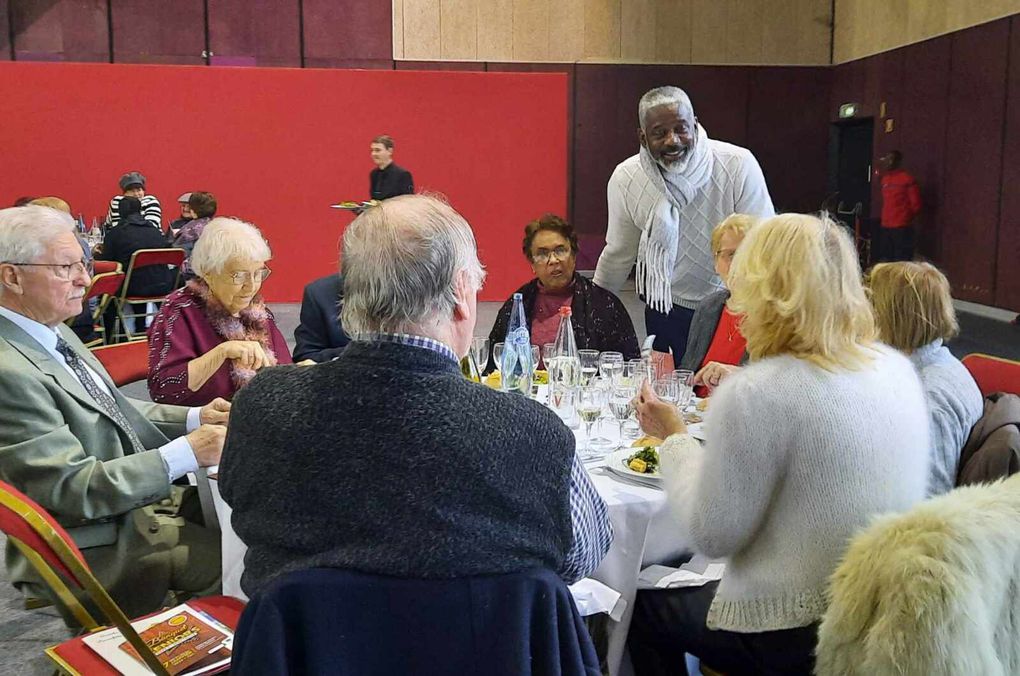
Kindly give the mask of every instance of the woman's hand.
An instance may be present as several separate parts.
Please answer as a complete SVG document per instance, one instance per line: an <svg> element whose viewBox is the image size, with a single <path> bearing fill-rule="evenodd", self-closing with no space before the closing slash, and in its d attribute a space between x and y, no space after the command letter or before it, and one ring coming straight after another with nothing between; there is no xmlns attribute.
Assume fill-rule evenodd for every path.
<svg viewBox="0 0 1020 676"><path fill-rule="evenodd" d="M739 370L739 366L725 364L713 361L708 363L695 374L693 382L696 386L704 386L714 390L725 378Z"/></svg>
<svg viewBox="0 0 1020 676"><path fill-rule="evenodd" d="M257 371L269 364L269 359L262 345L257 341L247 341L234 340L221 343L218 347L224 359L236 360L242 368Z"/></svg>
<svg viewBox="0 0 1020 676"><path fill-rule="evenodd" d="M636 415L642 429L647 434L664 439L670 435L686 433L687 429L676 407L659 399L655 394L650 384L646 380L639 391L634 403Z"/></svg>

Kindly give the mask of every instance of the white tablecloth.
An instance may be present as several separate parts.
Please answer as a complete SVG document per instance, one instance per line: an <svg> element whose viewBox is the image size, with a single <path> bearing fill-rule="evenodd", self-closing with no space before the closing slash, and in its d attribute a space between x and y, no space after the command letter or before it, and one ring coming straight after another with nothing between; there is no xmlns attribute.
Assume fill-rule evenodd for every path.
<svg viewBox="0 0 1020 676"><path fill-rule="evenodd" d="M685 552L678 529L665 505L665 495L661 490L630 483L616 478L603 469L600 462L588 465L593 483L607 505L609 517L614 529L614 541L607 555L592 577L620 593L627 606L618 622L613 624L609 638L608 662L612 674L629 673L629 664L623 665L624 650L635 598L638 574L645 566L670 560ZM222 535L222 581L224 594L248 600L239 585L244 566L245 545L233 531L230 518L231 508L221 499L217 481L211 480L210 485Z"/></svg>

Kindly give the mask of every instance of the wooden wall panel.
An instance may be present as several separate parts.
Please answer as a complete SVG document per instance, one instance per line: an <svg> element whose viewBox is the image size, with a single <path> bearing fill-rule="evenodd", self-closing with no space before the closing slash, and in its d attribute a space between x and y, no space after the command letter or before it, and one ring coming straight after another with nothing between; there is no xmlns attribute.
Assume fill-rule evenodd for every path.
<svg viewBox="0 0 1020 676"><path fill-rule="evenodd" d="M841 63L981 24L1020 12L1020 0L835 0L834 63Z"/></svg>
<svg viewBox="0 0 1020 676"><path fill-rule="evenodd" d="M549 59L550 29L550 20L549 16L550 0L513 0L512 29L512 48L514 61L544 61Z"/></svg>
<svg viewBox="0 0 1020 676"><path fill-rule="evenodd" d="M1000 212L997 245L997 271L995 293L995 305L1020 311L1020 274L1017 269L1020 258L1020 190L1016 190L1020 183L1020 17L1013 17L1010 35L1006 120L1003 153L1003 169Z"/></svg>
<svg viewBox="0 0 1020 676"><path fill-rule="evenodd" d="M1009 22L999 21L953 34L946 142L946 165L944 189L945 227L942 233L942 249L949 254L944 262L958 298L991 305L994 299L996 230L999 219L999 202L1001 183Z"/></svg>
<svg viewBox="0 0 1020 676"><path fill-rule="evenodd" d="M477 55L480 60L508 61L513 59L513 0L478 0L477 17Z"/></svg>
<svg viewBox="0 0 1020 676"><path fill-rule="evenodd" d="M765 0L727 0L725 4L726 8L727 25L724 42L726 51L724 63L735 64L763 64L762 37L762 30L766 23Z"/></svg>
<svg viewBox="0 0 1020 676"><path fill-rule="evenodd" d="M353 67L346 64L361 63L368 67L384 67L392 58L392 5L388 2L362 2L358 0L303 0L305 65L311 67Z"/></svg>
<svg viewBox="0 0 1020 676"><path fill-rule="evenodd" d="M657 53L657 13L658 7L661 3L656 0L621 0L621 56L624 61L651 62L656 61Z"/></svg>
<svg viewBox="0 0 1020 676"><path fill-rule="evenodd" d="M0 0L0 61L13 60L12 46L10 40L10 26L8 17L10 9L10 0Z"/></svg>
<svg viewBox="0 0 1020 676"><path fill-rule="evenodd" d="M439 0L403 0L403 8L404 58L427 60L441 58L441 32L440 25L441 9Z"/></svg>
<svg viewBox="0 0 1020 676"><path fill-rule="evenodd" d="M692 48L693 30L692 21L694 0L656 0L656 31L655 38L656 48L655 61L661 63L687 64L692 62Z"/></svg>
<svg viewBox="0 0 1020 676"><path fill-rule="evenodd" d="M460 60L477 58L477 52L478 0L441 0L440 31L441 55L443 59Z"/></svg>
<svg viewBox="0 0 1020 676"><path fill-rule="evenodd" d="M391 6L392 16L392 55L394 59L400 59L404 58L404 29L403 4L402 0L392 0Z"/></svg>
<svg viewBox="0 0 1020 676"><path fill-rule="evenodd" d="M548 57L552 60L562 62L576 61L583 54L584 48L584 0L561 0L552 2L549 9L549 20L550 24Z"/></svg>
<svg viewBox="0 0 1020 676"><path fill-rule="evenodd" d="M244 0L207 0L210 50L213 54L209 61L213 65L249 65L300 67L302 62L300 13L298 0L261 0L257 4Z"/></svg>
<svg viewBox="0 0 1020 676"><path fill-rule="evenodd" d="M831 0L790 0L777 3L766 3L761 36L762 47L761 64L828 64L830 57L831 20Z"/></svg>
<svg viewBox="0 0 1020 676"><path fill-rule="evenodd" d="M716 0L693 0L692 22L692 40L691 57L692 63L719 64L726 62L727 52L725 37L727 33L727 3Z"/></svg>
<svg viewBox="0 0 1020 676"><path fill-rule="evenodd" d="M14 46L15 58L19 60L109 62L109 34L107 5L105 0L61 0L43 3L13 0L10 9L15 37ZM8 43L9 37L4 35L4 43ZM3 24L7 25L6 15Z"/></svg>
<svg viewBox="0 0 1020 676"><path fill-rule="evenodd" d="M621 58L621 0L584 0L584 47L583 58L590 60L617 60Z"/></svg>
<svg viewBox="0 0 1020 676"><path fill-rule="evenodd" d="M769 67L749 69L749 83L746 146L754 153L762 168L777 211L809 212L818 210L826 194L826 166L828 154L828 129L817 121L827 119L828 98L818 96L818 92L827 92L832 82L832 70L824 67L804 68Z"/></svg>
<svg viewBox="0 0 1020 676"><path fill-rule="evenodd" d="M113 38L113 61L119 63L205 64L206 60L202 53L205 49L205 34L202 28L205 23L205 13L204 0L177 0L171 3L154 0L110 0Z"/></svg>

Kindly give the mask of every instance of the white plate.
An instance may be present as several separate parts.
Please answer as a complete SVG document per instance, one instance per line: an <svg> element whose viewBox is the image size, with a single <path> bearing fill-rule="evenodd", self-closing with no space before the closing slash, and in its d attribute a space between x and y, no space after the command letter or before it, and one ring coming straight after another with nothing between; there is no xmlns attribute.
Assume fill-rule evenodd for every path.
<svg viewBox="0 0 1020 676"><path fill-rule="evenodd" d="M627 477L646 482L655 483L661 482L662 476L657 472L653 474L637 472L631 469L627 465L627 459L641 449L637 448L629 448L627 449L622 449L611 454L606 457L606 466L610 471Z"/></svg>
<svg viewBox="0 0 1020 676"><path fill-rule="evenodd" d="M692 423L687 426L689 434L694 438L700 441L705 441L706 437L704 429L704 422L700 423Z"/></svg>

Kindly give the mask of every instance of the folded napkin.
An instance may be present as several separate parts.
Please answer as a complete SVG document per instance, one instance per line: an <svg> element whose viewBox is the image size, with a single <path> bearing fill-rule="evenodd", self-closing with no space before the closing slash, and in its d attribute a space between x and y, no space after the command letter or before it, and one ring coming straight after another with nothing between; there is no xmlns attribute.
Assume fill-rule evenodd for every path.
<svg viewBox="0 0 1020 676"><path fill-rule="evenodd" d="M659 565L652 565L641 571L638 580L638 589L654 589L696 587L703 586L707 583L720 580L725 570L725 563L721 560L715 560L696 554L690 561L676 568Z"/></svg>

